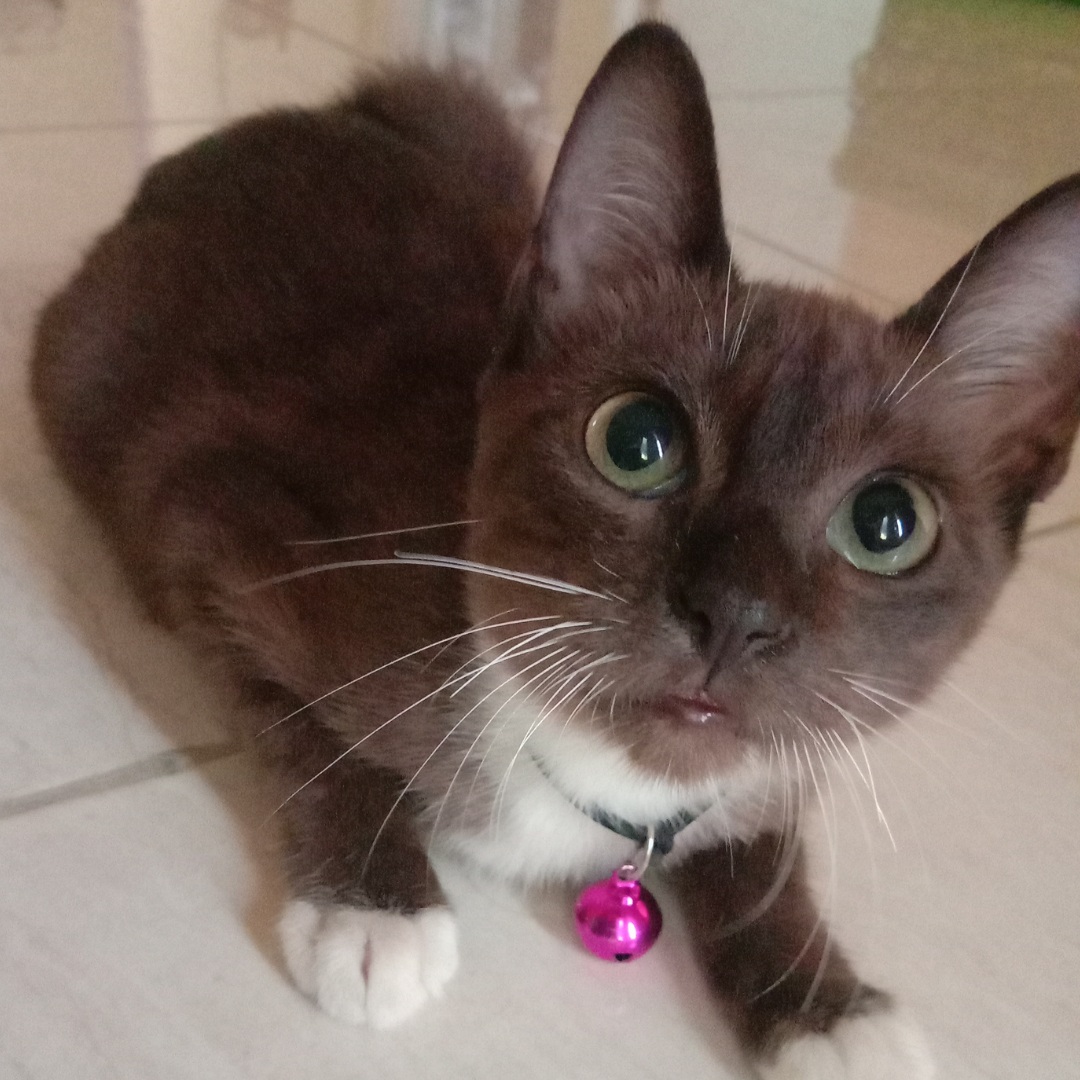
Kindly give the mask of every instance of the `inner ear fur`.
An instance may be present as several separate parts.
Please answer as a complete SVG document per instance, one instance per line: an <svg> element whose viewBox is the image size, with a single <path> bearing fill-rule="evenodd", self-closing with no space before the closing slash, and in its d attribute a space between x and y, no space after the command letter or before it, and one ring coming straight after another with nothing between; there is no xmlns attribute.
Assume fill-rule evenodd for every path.
<svg viewBox="0 0 1080 1080"><path fill-rule="evenodd" d="M988 454L1003 469L1014 496L1027 501L1045 496L1064 475L1080 418L1080 173L1047 187L1008 216L961 259L915 304L895 320L908 334L921 355L897 386L900 395L918 388L944 398L959 427L971 432L973 452Z"/></svg>
<svg viewBox="0 0 1080 1080"><path fill-rule="evenodd" d="M647 274L660 260L690 268L726 268L731 255L724 231L711 112L702 76L687 46L673 29L657 23L643 23L624 35L610 50L583 95L560 152L535 235L531 257L533 282L541 287L545 302L562 311L587 302L591 289L614 284L622 274Z"/></svg>

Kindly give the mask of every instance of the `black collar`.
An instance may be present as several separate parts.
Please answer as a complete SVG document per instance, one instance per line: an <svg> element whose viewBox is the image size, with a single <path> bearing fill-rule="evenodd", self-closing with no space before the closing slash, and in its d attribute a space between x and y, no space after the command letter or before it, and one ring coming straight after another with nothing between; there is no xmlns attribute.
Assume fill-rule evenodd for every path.
<svg viewBox="0 0 1080 1080"><path fill-rule="evenodd" d="M673 848L676 836L700 816L697 812L682 811L666 819L646 825L633 823L594 804L582 805L572 797L558 784L542 759L534 753L529 753L540 772L563 798L598 824L627 839L632 840L639 846L645 846L651 832L654 839L654 850L661 855L667 855Z"/></svg>

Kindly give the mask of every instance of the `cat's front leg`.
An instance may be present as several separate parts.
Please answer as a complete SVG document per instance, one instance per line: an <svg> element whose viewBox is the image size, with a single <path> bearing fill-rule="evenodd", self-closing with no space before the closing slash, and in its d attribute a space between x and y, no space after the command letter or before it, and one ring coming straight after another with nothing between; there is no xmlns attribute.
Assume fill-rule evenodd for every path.
<svg viewBox="0 0 1080 1080"><path fill-rule="evenodd" d="M402 1023L442 992L458 965L456 925L415 828L413 801L401 797L402 779L347 755L319 774L344 749L330 743L316 723L307 723L305 735L290 734L290 753L278 755L274 765L287 779L293 794L282 807L286 862L292 895L278 924L285 962L298 987L330 1015L346 1022L384 1028ZM305 746L301 759L297 758L296 745Z"/></svg>
<svg viewBox="0 0 1080 1080"><path fill-rule="evenodd" d="M787 848L776 834L765 834L750 842L696 853L677 866L674 875L698 952L711 986L726 1007L765 1080L928 1080L935 1072L920 1029L896 1009L888 995L859 981L834 942L809 893L800 851Z"/></svg>

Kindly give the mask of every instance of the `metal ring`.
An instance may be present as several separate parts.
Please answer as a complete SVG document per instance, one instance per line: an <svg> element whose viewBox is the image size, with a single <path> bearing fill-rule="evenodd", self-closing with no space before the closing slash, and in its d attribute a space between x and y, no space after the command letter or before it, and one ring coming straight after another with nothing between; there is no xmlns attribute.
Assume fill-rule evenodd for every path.
<svg viewBox="0 0 1080 1080"><path fill-rule="evenodd" d="M620 879L628 881L635 881L640 879L648 869L655 846L656 839L654 826L650 825L647 829L647 835L638 857L632 862L624 864L618 872Z"/></svg>

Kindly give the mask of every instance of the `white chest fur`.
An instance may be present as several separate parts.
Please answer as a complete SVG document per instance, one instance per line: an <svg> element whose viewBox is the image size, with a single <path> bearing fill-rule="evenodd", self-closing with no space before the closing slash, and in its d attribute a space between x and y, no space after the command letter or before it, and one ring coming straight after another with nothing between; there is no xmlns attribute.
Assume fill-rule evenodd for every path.
<svg viewBox="0 0 1080 1080"><path fill-rule="evenodd" d="M674 863L691 851L730 839L746 839L773 821L775 807L768 806L769 773L762 756L752 753L728 773L697 785L681 785L642 773L623 750L594 733L565 725L560 717L548 717L541 723L531 709L517 708L512 732L502 731L485 750L483 772L493 794L487 823L477 828L445 831L441 841L498 877L527 882L583 879L608 874L635 855L637 844L593 820L583 808L594 807L641 826L666 820L688 811L696 819L678 834L669 859Z"/></svg>

